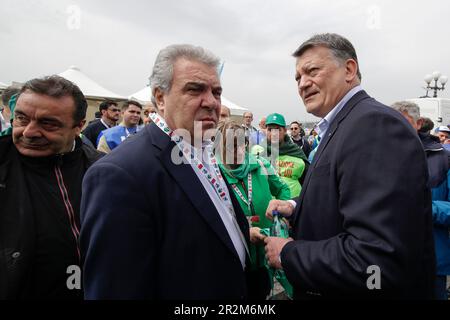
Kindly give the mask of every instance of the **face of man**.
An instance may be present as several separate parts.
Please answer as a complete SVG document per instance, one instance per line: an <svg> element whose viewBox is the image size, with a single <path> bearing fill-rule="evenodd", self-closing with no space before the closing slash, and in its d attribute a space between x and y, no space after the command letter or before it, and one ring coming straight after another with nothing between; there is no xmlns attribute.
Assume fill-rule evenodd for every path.
<svg viewBox="0 0 450 320"><path fill-rule="evenodd" d="M281 145L283 142L287 131L286 128L276 125L272 124L268 124L270 125L267 125L267 138L269 142L274 144L278 143Z"/></svg>
<svg viewBox="0 0 450 320"><path fill-rule="evenodd" d="M297 58L296 73L296 79L299 93L306 108L307 112L322 118L328 114L354 85L356 75L357 65L355 61L349 59L347 62L341 65L333 56L330 50L326 47L318 46L306 50L301 56Z"/></svg>
<svg viewBox="0 0 450 320"><path fill-rule="evenodd" d="M150 119L151 114L156 113L157 113L157 111L155 107L151 104L147 105L146 105L143 110L144 117L143 122L144 120L144 124L148 124L152 122L151 117Z"/></svg>
<svg viewBox="0 0 450 320"><path fill-rule="evenodd" d="M259 125L260 129L265 130L266 128L266 118L262 118L259 123Z"/></svg>
<svg viewBox="0 0 450 320"><path fill-rule="evenodd" d="M300 129L299 125L294 123L290 126L291 136L296 138L300 136Z"/></svg>
<svg viewBox="0 0 450 320"><path fill-rule="evenodd" d="M73 98L69 96L55 98L48 96L35 93L31 91L26 91L19 96L14 112L15 118L13 122L13 131L12 135L14 143L19 152L23 155L31 157L42 157L65 153L71 151L75 139L80 133L85 121L75 124L73 117L75 110L75 104Z"/></svg>
<svg viewBox="0 0 450 320"><path fill-rule="evenodd" d="M220 121L228 119L230 116L230 112L229 108L223 105L221 106L220 117Z"/></svg>
<svg viewBox="0 0 450 320"><path fill-rule="evenodd" d="M107 110L102 110L102 115L112 122L114 122L114 123L118 121L121 113L121 111L119 107L115 105L110 105Z"/></svg>
<svg viewBox="0 0 450 320"><path fill-rule="evenodd" d="M132 127L137 126L139 122L141 117L141 108L132 104L130 104L127 109L124 110L122 114L123 120L126 127Z"/></svg>
<svg viewBox="0 0 450 320"><path fill-rule="evenodd" d="M449 138L449 134L446 132L438 132L437 135L439 137L440 141L441 144L445 144L446 140Z"/></svg>
<svg viewBox="0 0 450 320"><path fill-rule="evenodd" d="M244 120L244 124L248 127L250 127L253 120L253 114L251 113L244 113L244 117L243 115Z"/></svg>
<svg viewBox="0 0 450 320"><path fill-rule="evenodd" d="M171 129L185 129L189 131L192 137L194 137L194 121L201 122L202 136L205 131L216 127L219 118L221 106L221 96L222 90L216 69L200 62L180 58L174 63L173 73L172 86L169 92L165 93L158 89L156 91L155 97L158 104L164 108L164 118Z"/></svg>

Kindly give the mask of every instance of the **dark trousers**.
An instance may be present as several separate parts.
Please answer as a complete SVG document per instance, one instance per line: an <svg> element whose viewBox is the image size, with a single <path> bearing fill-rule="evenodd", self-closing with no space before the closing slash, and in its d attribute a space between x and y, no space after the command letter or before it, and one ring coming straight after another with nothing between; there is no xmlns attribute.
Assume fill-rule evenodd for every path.
<svg viewBox="0 0 450 320"><path fill-rule="evenodd" d="M251 300L266 300L267 295L270 293L270 281L267 269L264 267L253 270L247 270L246 273L248 293L248 298Z"/></svg>

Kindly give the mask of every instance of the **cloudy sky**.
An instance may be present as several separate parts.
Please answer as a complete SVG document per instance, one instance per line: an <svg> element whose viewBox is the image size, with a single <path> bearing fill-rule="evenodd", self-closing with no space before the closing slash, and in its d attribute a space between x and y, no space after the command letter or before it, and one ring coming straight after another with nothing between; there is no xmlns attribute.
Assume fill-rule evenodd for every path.
<svg viewBox="0 0 450 320"><path fill-rule="evenodd" d="M311 0L176 0L131 0L118 2L93 0L0 0L2 11L0 22L0 82L23 81L36 77L62 72L72 65L76 65L90 77L111 91L127 96L143 88L147 83L156 55L161 48L174 43L188 43L205 46L226 61L221 80L226 98L253 111L256 119L275 111L284 114L288 120L314 120L313 116L307 114L298 95L294 79L295 61L290 55L300 43L316 33L333 32L346 36L356 48L363 77L362 85L370 95L387 104L401 99L418 97L423 94L423 76L436 70L450 76L450 2L439 0L386 1L382 0L365 1L341 0L337 1Z"/></svg>

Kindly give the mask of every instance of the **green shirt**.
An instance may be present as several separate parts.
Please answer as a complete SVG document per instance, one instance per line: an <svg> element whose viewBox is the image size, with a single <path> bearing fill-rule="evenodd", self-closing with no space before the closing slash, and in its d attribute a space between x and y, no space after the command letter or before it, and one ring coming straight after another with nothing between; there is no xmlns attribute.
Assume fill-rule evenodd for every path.
<svg viewBox="0 0 450 320"><path fill-rule="evenodd" d="M258 216L259 222L251 224L261 228L269 228L272 222L264 216L270 200L274 199L286 200L291 199L291 193L287 184L277 175L275 170L266 159L257 159L254 155L249 155L249 162L240 166L249 166L247 170L240 168L236 170L231 170L220 163L220 167L225 178L229 184L236 186L247 203L248 201L248 173L250 173L252 178L252 209L248 206L237 192L232 188L233 192L237 199L244 213L248 219L253 216ZM251 244L249 248L253 267L260 267L264 266L264 246ZM233 175L233 172L238 172L239 174Z"/></svg>

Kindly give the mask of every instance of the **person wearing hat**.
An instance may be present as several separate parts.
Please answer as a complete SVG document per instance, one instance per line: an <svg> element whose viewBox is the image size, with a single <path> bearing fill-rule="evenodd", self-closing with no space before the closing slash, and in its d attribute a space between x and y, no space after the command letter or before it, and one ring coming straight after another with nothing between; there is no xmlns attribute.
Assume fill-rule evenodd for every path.
<svg viewBox="0 0 450 320"><path fill-rule="evenodd" d="M446 126L439 126L435 131L436 135L438 136L441 144L445 145L448 138L449 140L450 133L450 129Z"/></svg>
<svg viewBox="0 0 450 320"><path fill-rule="evenodd" d="M267 132L267 148L265 154L266 156L271 157L273 153L278 153L276 160L276 168L278 169L278 173L290 188L292 198L299 196L301 189L301 184L303 181L307 167L309 164L305 154L297 144L293 143L288 134L287 135L286 122L284 116L278 113L274 113L267 116L266 120Z"/></svg>

